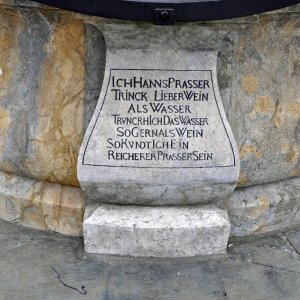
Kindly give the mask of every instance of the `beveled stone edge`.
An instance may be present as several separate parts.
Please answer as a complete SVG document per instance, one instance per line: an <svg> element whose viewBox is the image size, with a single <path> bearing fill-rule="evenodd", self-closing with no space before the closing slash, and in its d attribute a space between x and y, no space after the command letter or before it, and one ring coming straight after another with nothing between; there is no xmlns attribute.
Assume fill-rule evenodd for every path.
<svg viewBox="0 0 300 300"><path fill-rule="evenodd" d="M37 229L55 231L66 235L77 236L82 236L82 222L84 213L85 201L84 193L78 188L34 180L29 178L15 175L0 171L0 219ZM279 195L283 188L293 191L297 194L297 189L300 189L300 176L295 178L254 186L241 188L237 188L229 199L222 203L228 211L231 224L231 237L255 236L259 234L266 234L300 226L300 190L298 196L286 194L285 202L277 203L276 195ZM42 189L50 191L57 190L74 191L78 197L73 199L68 205L64 204L60 206L51 197L46 201L44 206L39 205L39 201L33 207L36 216L40 216L33 222L26 221L21 221L23 209L30 199L30 191L34 186L37 191ZM66 220L66 215L62 215L59 222L51 225L51 219L48 218L47 222L41 222L44 218L42 213L42 209L52 208L52 212L62 206L69 217L66 222L62 224L62 220ZM273 190L273 196L267 199L259 200L258 197L264 194L270 197L270 190ZM249 200L247 210L245 210L245 198ZM8 181L5 184L1 178L6 177ZM11 182L14 186L14 190L11 190ZM280 209L281 204L284 210Z"/></svg>
<svg viewBox="0 0 300 300"><path fill-rule="evenodd" d="M85 251L91 254L101 254L141 257L157 257L161 258L166 257L189 257L225 254L229 237L230 227L227 212L212 205L203 205L180 207L152 207L122 206L107 204L102 204L98 205L87 205L83 226L84 235Z"/></svg>

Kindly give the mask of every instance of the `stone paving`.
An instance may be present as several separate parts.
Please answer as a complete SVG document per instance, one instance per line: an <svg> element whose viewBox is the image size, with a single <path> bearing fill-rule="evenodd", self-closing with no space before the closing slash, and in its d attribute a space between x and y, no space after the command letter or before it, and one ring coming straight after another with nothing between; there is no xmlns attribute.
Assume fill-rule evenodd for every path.
<svg viewBox="0 0 300 300"><path fill-rule="evenodd" d="M0 299L35 300L66 300L88 299L93 300L138 300L142 299L169 300L212 300L226 299L235 300L280 300L284 299L291 300L300 300L300 230L296 230L261 238L257 240L231 241L228 248L228 255L218 256L206 258L202 257L186 259L151 259L112 257L104 256L93 258L86 255L83 250L83 239L75 238L23 228L18 225L0 221Z"/></svg>

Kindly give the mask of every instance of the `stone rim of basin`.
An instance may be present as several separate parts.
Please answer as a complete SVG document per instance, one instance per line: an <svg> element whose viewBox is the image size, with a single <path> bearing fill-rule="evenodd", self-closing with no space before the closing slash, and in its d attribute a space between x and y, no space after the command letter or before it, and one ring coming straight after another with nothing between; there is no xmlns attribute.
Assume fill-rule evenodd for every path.
<svg viewBox="0 0 300 300"><path fill-rule="evenodd" d="M146 21L153 22L158 25L170 25L176 22L184 22L203 21L227 19L252 15L282 8L300 3L300 0L249 0L241 2L240 0L149 0L97 0L89 1L88 6L86 0L70 0L66 1L56 0L37 0L36 2L64 9L86 14L110 18L137 21Z"/></svg>

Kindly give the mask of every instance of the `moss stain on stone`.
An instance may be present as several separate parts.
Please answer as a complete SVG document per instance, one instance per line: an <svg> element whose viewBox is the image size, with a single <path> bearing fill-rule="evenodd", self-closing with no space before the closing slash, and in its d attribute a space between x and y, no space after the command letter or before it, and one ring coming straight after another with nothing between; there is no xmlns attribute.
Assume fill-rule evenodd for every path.
<svg viewBox="0 0 300 300"><path fill-rule="evenodd" d="M285 160L289 163L294 164L292 163L298 162L300 154L299 148L298 145L289 144L285 144L281 146L281 151L285 156Z"/></svg>
<svg viewBox="0 0 300 300"><path fill-rule="evenodd" d="M0 13L0 68L1 72L0 81L0 101L1 103L1 98L6 96L8 92L8 87L11 79L12 73L18 63L19 59L18 39L19 33L23 25L23 21L18 12L8 11L10 10L4 11L2 10Z"/></svg>
<svg viewBox="0 0 300 300"><path fill-rule="evenodd" d="M270 116L272 117L275 112L275 107L276 107L275 103L272 98L268 95L264 96L265 95L260 95L256 97L256 100L254 105L252 109L249 114L249 117L251 120L256 119L254 118L258 115L266 116L264 115Z"/></svg>
<svg viewBox="0 0 300 300"><path fill-rule="evenodd" d="M256 220L267 211L270 207L270 202L266 196L260 196L259 199L259 205L253 208L250 208L248 213L247 214L248 218L253 219L251 220Z"/></svg>
<svg viewBox="0 0 300 300"><path fill-rule="evenodd" d="M300 176L300 168L297 168L293 170L290 174L291 177L296 177Z"/></svg>
<svg viewBox="0 0 300 300"><path fill-rule="evenodd" d="M240 174L239 179L237 185L237 187L246 186L249 182L249 178L248 178L246 173L243 171L241 171Z"/></svg>
<svg viewBox="0 0 300 300"><path fill-rule="evenodd" d="M257 89L257 82L256 77L252 74L248 74L244 76L242 80L242 84L244 91L248 94L252 96L255 92Z"/></svg>
<svg viewBox="0 0 300 300"><path fill-rule="evenodd" d="M10 118L9 113L8 111L1 108L0 109L0 153L2 152L4 148L7 131L10 123Z"/></svg>
<svg viewBox="0 0 300 300"><path fill-rule="evenodd" d="M282 126L285 122L289 122L300 119L300 103L290 102L286 103L279 104L277 108L276 107L276 112L273 120L274 124L275 127L278 128Z"/></svg>
<svg viewBox="0 0 300 300"><path fill-rule="evenodd" d="M255 155L256 158L259 159L262 157L262 152L255 147L256 146L250 145L244 145L240 148L239 155L240 153L240 158L241 160L246 158L252 155Z"/></svg>

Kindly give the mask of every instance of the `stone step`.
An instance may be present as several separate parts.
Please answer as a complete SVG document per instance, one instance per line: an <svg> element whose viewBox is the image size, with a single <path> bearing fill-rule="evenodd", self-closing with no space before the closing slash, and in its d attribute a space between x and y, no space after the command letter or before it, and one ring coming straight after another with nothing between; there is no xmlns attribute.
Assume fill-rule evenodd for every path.
<svg viewBox="0 0 300 300"><path fill-rule="evenodd" d="M106 204L99 205L90 205L86 207L83 226L85 249L87 253L150 257L188 257L202 255L220 254L225 253L229 235L230 227L227 212L210 205L193 206L161 207L122 206Z"/></svg>

